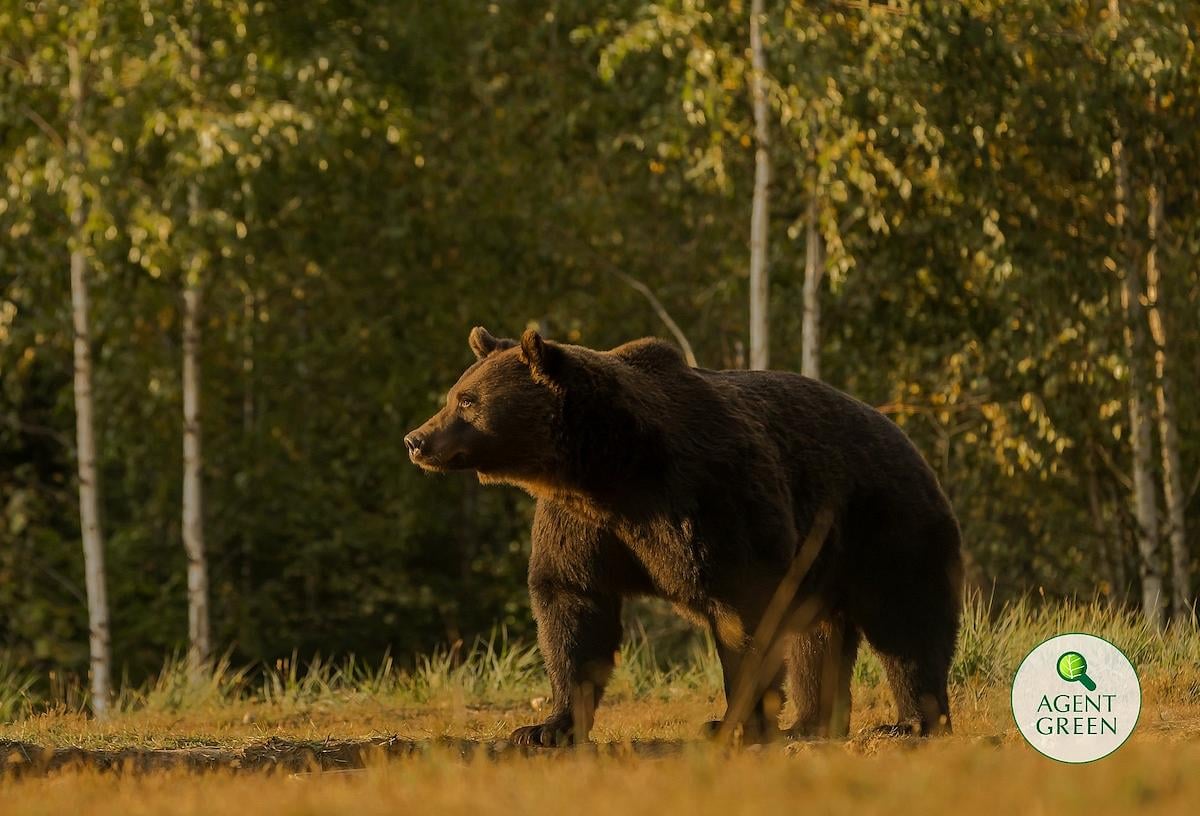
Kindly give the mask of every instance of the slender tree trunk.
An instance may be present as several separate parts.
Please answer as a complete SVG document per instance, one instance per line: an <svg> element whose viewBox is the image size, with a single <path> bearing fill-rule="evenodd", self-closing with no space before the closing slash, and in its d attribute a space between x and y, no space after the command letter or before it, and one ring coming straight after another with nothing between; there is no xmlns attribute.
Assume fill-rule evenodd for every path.
<svg viewBox="0 0 1200 816"><path fill-rule="evenodd" d="M252 499L250 486L257 482L257 450L255 430L257 413L254 377L255 359L255 329L257 318L257 306L253 286L246 285L243 296L242 359L243 384L242 407L242 426L244 454L245 458L243 467L244 485L241 490L243 506L249 507ZM252 596L252 567L254 555L254 531L251 525L243 523L241 538L239 641L240 647L253 650L255 639L250 601Z"/></svg>
<svg viewBox="0 0 1200 816"><path fill-rule="evenodd" d="M1151 413L1142 366L1149 354L1145 310L1141 301L1142 290L1141 277L1132 258L1131 244L1126 235L1126 204L1129 193L1127 162L1122 141L1118 139L1112 145L1116 182L1116 224L1120 248L1121 300L1124 316L1124 335L1129 375L1130 393L1128 404L1132 453L1132 473L1139 556L1143 615L1159 629L1164 625L1165 597L1163 589L1164 566L1160 550L1159 517L1152 463Z"/></svg>
<svg viewBox="0 0 1200 816"><path fill-rule="evenodd" d="M768 239L770 170L768 117L765 83L766 66L761 31L761 22L763 15L763 0L752 0L750 26L752 74L751 83L755 129L755 177L751 226L750 295L750 344L749 365L750 369L766 369L769 364L769 290Z"/></svg>
<svg viewBox="0 0 1200 816"><path fill-rule="evenodd" d="M1141 582L1143 615L1158 627L1164 624L1165 598L1163 587L1163 565L1160 551L1159 518L1152 467L1152 446L1149 404L1144 395L1135 394L1130 397L1129 407L1133 461L1134 496L1139 556L1139 571ZM1131 374L1131 388L1136 391L1144 388L1140 377L1135 379ZM1126 291L1121 299L1137 298Z"/></svg>
<svg viewBox="0 0 1200 816"><path fill-rule="evenodd" d="M184 269L182 330L183 456L182 536L187 558L188 623L189 627L188 669L194 678L201 673L211 657L208 567L203 524L203 482L202 429L200 411L201 280L205 258L199 247L201 204L198 186L192 182L188 188L187 205L188 221L193 247ZM199 106L199 89L202 76L202 47L199 27L195 14L195 3L190 3L187 10L190 18L192 50L189 71L195 102Z"/></svg>
<svg viewBox="0 0 1200 816"><path fill-rule="evenodd" d="M93 713L99 719L107 717L111 696L111 655L109 614L107 597L104 540L100 522L98 477L96 459L88 284L88 264L84 249L86 214L82 188L83 154L83 112L84 92L81 60L77 45L72 41L68 46L69 83L72 111L68 137L68 152L72 167L66 187L72 235L70 270L74 340L74 391L81 533L84 556L89 629L91 699Z"/></svg>
<svg viewBox="0 0 1200 816"><path fill-rule="evenodd" d="M1150 244L1146 260L1149 326L1155 347L1155 393L1158 412L1158 426L1162 465L1164 501L1167 520L1167 537L1171 562L1171 613L1174 620L1190 620L1192 613L1190 565L1186 531L1186 507L1187 497L1183 481L1174 387L1168 366L1168 341L1162 313L1158 306L1161 296L1161 277L1158 262L1158 242L1163 210L1161 187L1151 186L1149 190L1150 206L1148 221Z"/></svg>
<svg viewBox="0 0 1200 816"><path fill-rule="evenodd" d="M208 574L203 525L202 469L202 445L200 411L200 382L199 365L201 293L198 278L199 270L189 269L185 274L185 286L183 294L183 488L182 517L183 539L187 557L187 581L189 637L189 667L193 672L200 671L211 655L208 597Z"/></svg>
<svg viewBox="0 0 1200 816"><path fill-rule="evenodd" d="M821 313L820 296L821 284L825 270L825 261L823 239L819 228L817 202L815 193L809 200L806 218L806 258L803 291L802 340L802 357L801 374L816 379L820 379L820 317Z"/></svg>

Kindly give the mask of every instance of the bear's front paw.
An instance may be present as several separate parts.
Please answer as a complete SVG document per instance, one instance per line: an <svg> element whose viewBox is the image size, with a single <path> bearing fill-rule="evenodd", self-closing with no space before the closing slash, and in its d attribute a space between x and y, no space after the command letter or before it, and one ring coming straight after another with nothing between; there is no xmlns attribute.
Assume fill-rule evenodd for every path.
<svg viewBox="0 0 1200 816"><path fill-rule="evenodd" d="M569 746L573 740L573 728L570 718L553 718L540 724L519 727L512 732L509 739L512 744L519 746L548 747Z"/></svg>

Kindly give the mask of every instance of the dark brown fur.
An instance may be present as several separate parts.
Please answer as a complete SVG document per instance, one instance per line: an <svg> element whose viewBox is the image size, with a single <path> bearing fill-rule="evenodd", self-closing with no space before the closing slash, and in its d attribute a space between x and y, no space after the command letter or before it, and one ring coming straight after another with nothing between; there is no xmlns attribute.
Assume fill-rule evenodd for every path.
<svg viewBox="0 0 1200 816"><path fill-rule="evenodd" d="M801 633L786 632L786 685L797 713L796 734L843 734L848 726L849 679L860 639L865 637L884 663L899 711L899 728L931 733L950 729L946 684L960 617L961 571L959 528L933 473L900 429L877 411L817 381L789 373L691 369L669 344L646 338L604 352L548 342L529 330L517 344L476 328L469 341L478 358L449 393L446 407L406 438L414 462L430 470L473 469L482 481L517 484L537 498L528 584L555 704L547 721L515 731L515 742L553 744L571 733L573 720L586 735L620 644L622 599L643 594L665 598L683 613L714 628L729 695L749 639L820 507L830 507L835 515L832 531L794 602L817 597L823 611L816 627ZM767 736L772 730L769 686L746 733Z"/></svg>

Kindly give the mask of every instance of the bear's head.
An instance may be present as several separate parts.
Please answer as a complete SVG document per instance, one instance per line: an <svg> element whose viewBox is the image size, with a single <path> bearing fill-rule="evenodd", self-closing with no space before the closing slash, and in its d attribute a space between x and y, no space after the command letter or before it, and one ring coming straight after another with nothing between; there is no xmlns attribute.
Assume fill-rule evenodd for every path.
<svg viewBox="0 0 1200 816"><path fill-rule="evenodd" d="M449 391L444 408L404 438L411 461L427 471L475 470L483 482L508 482L530 487L555 479L559 457L555 430L562 403L562 389L554 377L568 351L555 343L547 342L534 329L527 330L519 341L495 338L485 329L477 326L470 333L469 344L477 359Z"/></svg>

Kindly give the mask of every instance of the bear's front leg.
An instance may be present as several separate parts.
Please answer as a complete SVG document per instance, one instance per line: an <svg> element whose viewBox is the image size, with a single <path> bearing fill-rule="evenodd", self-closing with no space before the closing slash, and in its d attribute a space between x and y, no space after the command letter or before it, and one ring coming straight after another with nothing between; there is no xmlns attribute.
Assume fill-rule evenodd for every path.
<svg viewBox="0 0 1200 816"><path fill-rule="evenodd" d="M535 574L531 564L530 590L532 606L538 630L538 641L552 689L552 710L544 723L517 728L510 737L513 744L529 746L554 746L586 741L591 730L594 714L614 665L614 658L621 640L620 597L603 593L550 577Z"/></svg>

